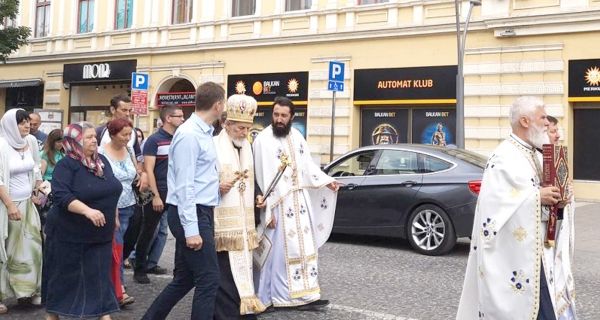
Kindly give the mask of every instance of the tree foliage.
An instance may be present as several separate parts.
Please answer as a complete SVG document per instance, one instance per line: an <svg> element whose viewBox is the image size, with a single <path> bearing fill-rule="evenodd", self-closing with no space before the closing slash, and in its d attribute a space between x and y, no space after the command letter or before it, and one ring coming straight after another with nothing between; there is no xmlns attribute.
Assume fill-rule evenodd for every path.
<svg viewBox="0 0 600 320"><path fill-rule="evenodd" d="M19 8L19 0L0 0L0 61L5 63L8 56L19 48L27 43L27 39L31 33L31 28L21 26L17 27L13 27L9 25L4 25L5 22L10 19L15 19Z"/></svg>

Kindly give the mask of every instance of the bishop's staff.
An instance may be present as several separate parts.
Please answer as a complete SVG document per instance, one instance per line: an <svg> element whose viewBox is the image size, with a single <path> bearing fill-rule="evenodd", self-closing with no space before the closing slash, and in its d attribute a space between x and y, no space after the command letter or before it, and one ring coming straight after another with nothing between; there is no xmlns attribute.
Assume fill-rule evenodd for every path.
<svg viewBox="0 0 600 320"><path fill-rule="evenodd" d="M280 154L280 164L278 168L278 172L265 191L262 197L262 202L266 201L266 199L273 191L286 169L290 164L290 162L288 156L284 154Z"/></svg>

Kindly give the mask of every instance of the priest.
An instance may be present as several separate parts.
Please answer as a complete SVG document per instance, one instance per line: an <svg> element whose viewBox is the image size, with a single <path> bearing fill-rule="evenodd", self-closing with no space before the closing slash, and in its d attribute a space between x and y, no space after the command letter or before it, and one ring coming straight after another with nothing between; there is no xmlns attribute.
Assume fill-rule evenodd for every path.
<svg viewBox="0 0 600 320"><path fill-rule="evenodd" d="M558 203L560 196L558 188L542 186L542 164L539 149L549 141L547 133L549 123L543 102L536 97L520 97L513 104L510 110L512 134L496 148L489 159L485 169L475 214L470 252L468 259L465 279L457 316L458 320L489 319L509 320L556 319L553 274L548 271L552 268L545 258L544 244L549 207Z"/></svg>
<svg viewBox="0 0 600 320"><path fill-rule="evenodd" d="M257 314L264 311L265 307L255 295L253 278L252 251L259 245L255 227L254 210L254 167L251 146L247 137L257 110L257 101L253 98L240 93L229 97L226 108L226 119L222 130L213 140L218 151L217 158L219 177L219 187L221 202L215 210L215 240L220 272L220 285L217 295L215 309L215 320L255 319Z"/></svg>
<svg viewBox="0 0 600 320"><path fill-rule="evenodd" d="M294 106L290 99L278 96L273 103L272 124L263 130L255 139L253 143L257 184L266 199L266 208L261 212L258 230L260 243L254 254L259 273L258 296L264 305L278 307L302 307L306 309L318 309L328 304L328 300L320 300L318 257L318 248L324 244L331 232L335 210L338 183L320 170L313 160L306 141L299 131L293 128ZM278 181L274 179L281 169L283 173ZM274 186L272 193L268 194L269 186Z"/></svg>

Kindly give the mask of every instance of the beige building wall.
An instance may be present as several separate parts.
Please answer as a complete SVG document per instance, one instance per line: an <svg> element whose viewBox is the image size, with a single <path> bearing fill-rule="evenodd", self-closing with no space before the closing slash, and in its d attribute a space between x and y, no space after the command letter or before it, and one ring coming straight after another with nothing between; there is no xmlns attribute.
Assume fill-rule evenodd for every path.
<svg viewBox="0 0 600 320"><path fill-rule="evenodd" d="M391 0L381 4L358 6L356 0L314 0L310 9L285 13L285 0L256 0L256 14L243 17L231 17L231 1L209 0L193 0L193 17L190 23L171 26L172 2L165 0L134 0L134 15L132 29L114 30L114 1L96 1L93 33L77 34L77 0L54 0L51 5L52 13L49 37L33 38L4 65L0 65L0 81L41 78L44 83L44 108L64 110L67 116L69 103L108 104L110 96L121 89L77 89L80 99L68 100L72 93L63 84L62 75L63 65L69 63L88 63L112 60L137 59L137 72L147 72L150 76L150 114L139 119L142 129L150 131L157 116L155 94L169 89L178 79L186 79L196 87L206 80L226 85L227 75L302 71L309 71L308 124L308 140L314 156L324 163L328 161L331 117L331 92L326 90L328 62L332 60L346 62L346 91L337 94L334 154L339 155L358 146L360 135L360 108L353 104L354 70L372 68L395 68L455 65L457 60L454 0L418 1ZM548 113L560 119L564 145L573 146L573 104L568 101L568 60L600 58L599 30L600 0L497 0L483 2L483 6L474 8L465 53L465 135L467 148L488 155L509 133L508 109L513 100L520 95L537 95L547 103ZM600 182L575 182L577 196L586 199L600 199ZM35 27L35 9L31 1L21 1L18 24ZM469 1L461 1L461 19L465 18ZM0 112L4 109L6 90L0 89Z"/></svg>

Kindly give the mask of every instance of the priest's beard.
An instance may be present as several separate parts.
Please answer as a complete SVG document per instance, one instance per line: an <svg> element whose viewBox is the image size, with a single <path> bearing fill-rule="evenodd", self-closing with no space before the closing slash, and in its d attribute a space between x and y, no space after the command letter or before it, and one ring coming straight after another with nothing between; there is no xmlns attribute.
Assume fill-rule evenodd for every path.
<svg viewBox="0 0 600 320"><path fill-rule="evenodd" d="M244 140L243 138L239 139L241 138L231 138L232 142L235 147L240 148L243 146Z"/></svg>
<svg viewBox="0 0 600 320"><path fill-rule="evenodd" d="M531 144L536 148L541 149L543 146L543 144L549 144L550 140L548 136L546 127L544 126L538 126L534 124L532 126L528 132L528 138Z"/></svg>
<svg viewBox="0 0 600 320"><path fill-rule="evenodd" d="M290 120L289 122L285 124L272 122L273 130L274 135L279 138L283 138L287 136L290 132L292 125Z"/></svg>

